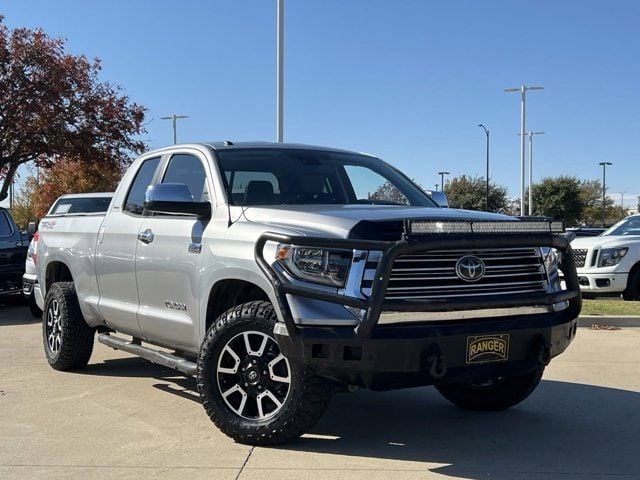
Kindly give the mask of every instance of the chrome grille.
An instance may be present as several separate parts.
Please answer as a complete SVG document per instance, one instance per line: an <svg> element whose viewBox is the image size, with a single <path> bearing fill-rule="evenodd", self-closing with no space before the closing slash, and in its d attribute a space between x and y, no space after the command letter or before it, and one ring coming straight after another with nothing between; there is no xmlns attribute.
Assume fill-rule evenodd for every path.
<svg viewBox="0 0 640 480"><path fill-rule="evenodd" d="M396 259L391 271L386 294L386 300L435 299L443 299L473 296L504 295L531 292L546 292L547 279L539 249L535 248L514 248L512 249L452 250L431 251L422 253L401 256ZM470 283L458 278L455 268L458 259L471 254L481 259L486 267L484 276L478 281ZM370 294L371 285L379 256L368 261L362 286L363 294Z"/></svg>
<svg viewBox="0 0 640 480"><path fill-rule="evenodd" d="M576 268L582 268L585 266L586 262L587 254L588 250L586 249L573 249L573 255L576 266Z"/></svg>

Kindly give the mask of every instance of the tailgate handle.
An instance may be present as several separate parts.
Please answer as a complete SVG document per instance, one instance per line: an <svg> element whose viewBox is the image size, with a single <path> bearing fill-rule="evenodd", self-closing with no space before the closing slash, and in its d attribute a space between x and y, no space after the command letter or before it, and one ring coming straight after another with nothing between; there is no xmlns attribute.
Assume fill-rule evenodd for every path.
<svg viewBox="0 0 640 480"><path fill-rule="evenodd" d="M142 242L146 244L150 244L153 240L154 236L153 232L149 229L146 230L138 234L138 239Z"/></svg>

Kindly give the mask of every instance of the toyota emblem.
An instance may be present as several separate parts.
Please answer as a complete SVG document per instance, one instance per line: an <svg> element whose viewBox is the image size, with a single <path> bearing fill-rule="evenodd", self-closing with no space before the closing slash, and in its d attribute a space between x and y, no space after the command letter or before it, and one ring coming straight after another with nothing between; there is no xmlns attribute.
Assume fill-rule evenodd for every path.
<svg viewBox="0 0 640 480"><path fill-rule="evenodd" d="M457 261L455 269L457 276L462 280L468 282L474 282L480 280L485 275L485 263L478 257L469 255L461 258Z"/></svg>

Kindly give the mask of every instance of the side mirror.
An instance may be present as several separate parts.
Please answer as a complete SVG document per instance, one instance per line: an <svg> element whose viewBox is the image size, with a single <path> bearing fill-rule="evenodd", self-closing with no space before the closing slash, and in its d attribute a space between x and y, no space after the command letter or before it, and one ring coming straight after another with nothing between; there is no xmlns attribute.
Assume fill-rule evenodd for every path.
<svg viewBox="0 0 640 480"><path fill-rule="evenodd" d="M164 214L171 214L194 215L198 217L210 217L211 213L211 204L208 202L195 202L188 188L185 184L177 183L163 183L149 186L146 191L143 206L146 211Z"/></svg>
<svg viewBox="0 0 640 480"><path fill-rule="evenodd" d="M449 205L447 197L445 193L441 191L427 191L427 193L434 202L441 207L446 208L450 207L449 206Z"/></svg>
<svg viewBox="0 0 640 480"><path fill-rule="evenodd" d="M37 230L37 226L36 222L29 222L27 226L27 230L26 232L29 237L31 237L35 234Z"/></svg>

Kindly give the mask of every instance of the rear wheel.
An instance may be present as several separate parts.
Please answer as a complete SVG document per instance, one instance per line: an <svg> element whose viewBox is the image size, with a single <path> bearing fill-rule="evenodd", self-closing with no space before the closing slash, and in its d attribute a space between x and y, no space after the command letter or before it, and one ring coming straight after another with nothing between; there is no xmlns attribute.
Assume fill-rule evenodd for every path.
<svg viewBox="0 0 640 480"><path fill-rule="evenodd" d="M210 329L202 345L198 361L197 376L198 389L205 409L211 419L221 431L238 442L255 445L274 445L284 443L298 437L310 429L322 416L332 394L332 383L311 374L288 360L281 352L273 334L274 325L277 320L272 304L265 302L251 302L236 307L223 314Z"/></svg>
<svg viewBox="0 0 640 480"><path fill-rule="evenodd" d="M640 300L640 269L636 269L629 277L627 287L622 295L624 300L631 301L636 301Z"/></svg>
<svg viewBox="0 0 640 480"><path fill-rule="evenodd" d="M461 408L470 410L495 411L507 409L523 401L533 392L540 382L545 368L541 367L525 374L488 379L480 381L440 384L435 387L449 401Z"/></svg>
<svg viewBox="0 0 640 480"><path fill-rule="evenodd" d="M46 296L43 315L43 337L45 353L48 362L54 369L62 371L80 369L86 366L92 353L95 329L88 326L80 310L73 282L59 282L52 284Z"/></svg>

